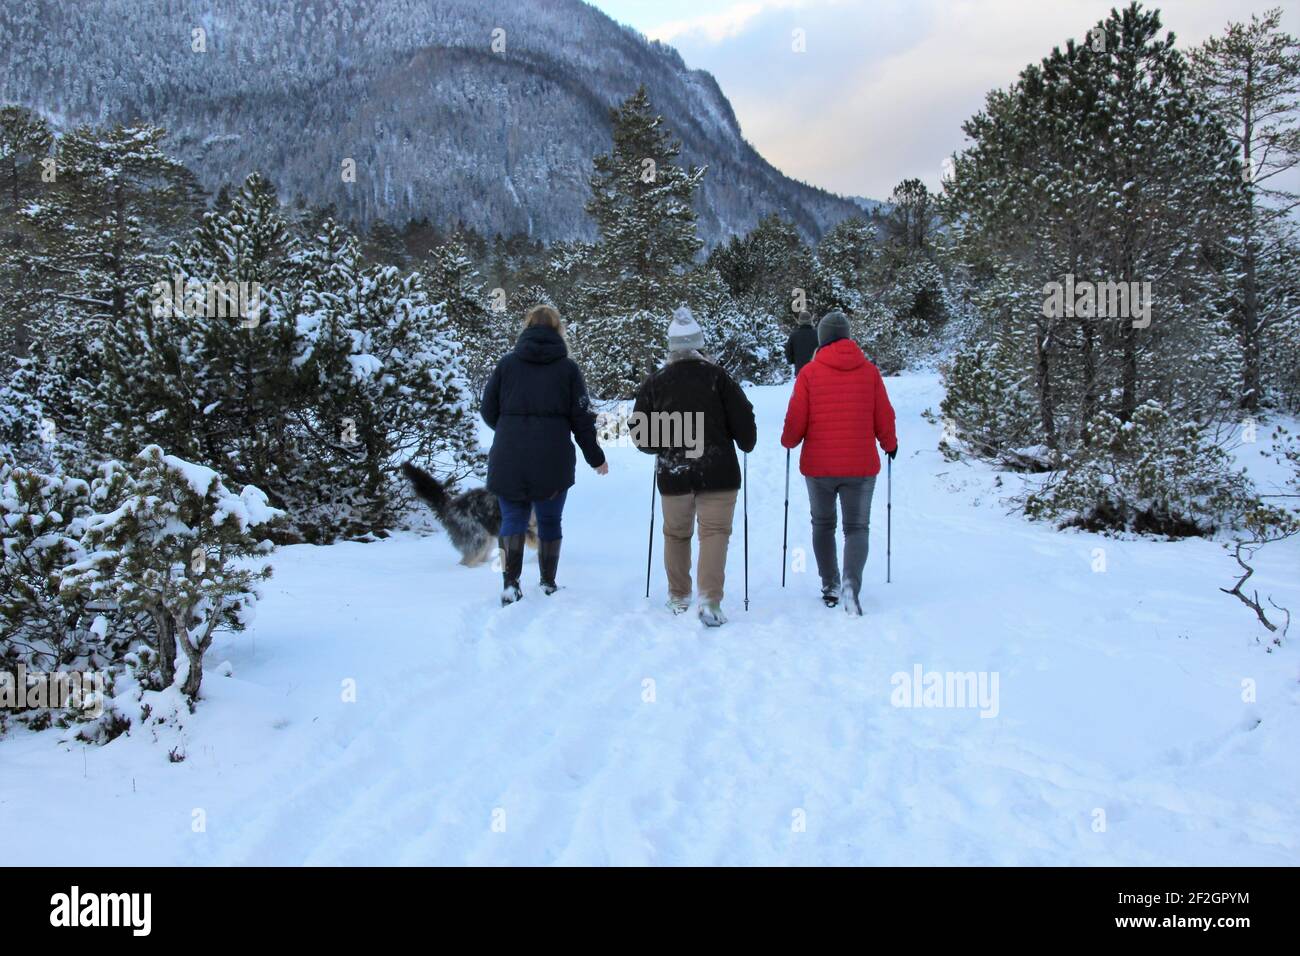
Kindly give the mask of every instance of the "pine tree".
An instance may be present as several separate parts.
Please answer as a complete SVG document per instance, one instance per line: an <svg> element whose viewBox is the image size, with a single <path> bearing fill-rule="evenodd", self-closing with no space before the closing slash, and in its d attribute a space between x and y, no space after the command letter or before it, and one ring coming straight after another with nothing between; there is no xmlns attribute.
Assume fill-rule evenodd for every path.
<svg viewBox="0 0 1300 956"><path fill-rule="evenodd" d="M89 509L89 487L85 481L47 474L29 468L0 466L0 670L21 663L35 670L56 671L88 656L88 639L94 636L82 602L73 601L59 590L64 568L86 557L80 543Z"/></svg>
<svg viewBox="0 0 1300 956"><path fill-rule="evenodd" d="M462 347L467 381L473 393L478 395L499 358L514 345L513 324L503 309L495 309L489 299L481 277L461 239L454 237L433 251L422 270L423 283L431 302L441 303L448 330Z"/></svg>
<svg viewBox="0 0 1300 956"><path fill-rule="evenodd" d="M664 127L663 117L655 114L644 86L611 112L613 143L612 152L595 157L591 181L592 197L586 209L596 223L600 237L597 262L606 284L605 312L653 312L671 308L680 296L680 277L700 249L692 200L705 172L702 168L683 169L676 161L682 147Z"/></svg>
<svg viewBox="0 0 1300 956"><path fill-rule="evenodd" d="M1240 407L1249 411L1258 408L1263 396L1264 344L1276 336L1278 347L1295 338L1297 331L1297 274L1293 266L1297 232L1292 213L1300 202L1300 194L1283 187L1286 175L1300 166L1300 42L1280 29L1281 8L1252 16L1250 23L1231 23L1222 36L1212 37L1190 55L1193 82L1229 132L1243 167L1245 204L1222 243L1222 253L1234 265L1233 306L1228 315L1241 351Z"/></svg>
<svg viewBox="0 0 1300 956"><path fill-rule="evenodd" d="M281 472L289 463L283 442L293 401L296 324L292 313L294 273L290 263L294 246L271 185L253 173L234 196L226 213L208 213L189 244L173 247L136 294L132 316L109 327L103 359L105 370L97 405L100 429L113 455L129 458L132 449L154 442L187 459L205 462L239 484L253 484L273 490L282 486Z"/></svg>
<svg viewBox="0 0 1300 956"><path fill-rule="evenodd" d="M611 112L613 143L611 152L595 157L588 211L600 232L588 280L576 295L581 308L570 328L573 345L588 372L592 392L605 398L630 394L657 363L668 315L686 296L686 274L702 244L696 233L694 195L704 175L704 168L683 169L676 161L682 147L664 127L663 118L654 113L644 86Z"/></svg>
<svg viewBox="0 0 1300 956"><path fill-rule="evenodd" d="M22 202L24 173L29 165L48 154L53 138L48 125L42 117L27 108L12 105L0 107L0 164L5 168L6 188L2 191L10 212L16 213Z"/></svg>
<svg viewBox="0 0 1300 956"><path fill-rule="evenodd" d="M687 301L704 333L706 352L737 381L759 384L775 384L783 381L788 371L783 349L787 333L778 317L767 311L742 309L730 294L723 280L715 270L705 267L695 271L690 277L690 290Z"/></svg>
<svg viewBox="0 0 1300 956"><path fill-rule="evenodd" d="M909 179L901 182L895 187L888 201L888 206L873 211L873 216L882 232L885 244L914 252L925 250L938 223L938 213L936 201L920 179Z"/></svg>
<svg viewBox="0 0 1300 956"><path fill-rule="evenodd" d="M22 253L21 264L40 280L45 308L33 322L32 366L25 387L55 423L64 443L97 442L98 436L86 427L87 411L95 405L105 337L132 314L136 292L152 280L152 250L192 218L198 194L192 174L160 149L164 131L152 126L118 127L103 131L81 126L58 141L53 182L48 183L23 206L22 215L35 234L34 246Z"/></svg>
<svg viewBox="0 0 1300 956"><path fill-rule="evenodd" d="M0 222L5 223L0 235L0 373L9 373L10 365L4 358L25 354L30 338L30 327L42 301L36 278L25 264L25 258L34 240L30 225L20 213L24 202L40 188L41 160L47 159L53 140L49 127L40 116L22 106L0 106L0 167L7 182L0 189Z"/></svg>
<svg viewBox="0 0 1300 956"><path fill-rule="evenodd" d="M852 315L861 308L861 300L871 271L879 256L876 240L876 228L863 218L853 217L838 224L821 237L816 247L816 259L826 278L824 282L826 304Z"/></svg>
<svg viewBox="0 0 1300 956"><path fill-rule="evenodd" d="M97 478L96 487L112 506L88 517L81 544L87 555L63 573L63 588L78 597L113 602L125 612L147 616L153 625L152 639L160 662L163 687L178 681L183 694L192 702L200 696L203 658L218 629L240 631L248 624L259 595L257 584L271 576L267 565L254 562L269 553L271 543L264 536L279 516L259 489L248 485L236 496L212 470L163 453L157 446L149 446L132 460L125 472Z"/></svg>
<svg viewBox="0 0 1300 956"><path fill-rule="evenodd" d="M1211 249L1216 223L1231 215L1240 192L1230 144L1187 84L1185 64L1171 36L1159 37L1159 16L1132 4L1098 24L1085 44L1070 43L1023 71L1013 89L990 93L984 110L964 126L974 145L956 158L954 176L946 182L945 208L967 268L984 282L985 330L1007 322L1017 331L1018 370L1033 386L1038 412L1037 443L1056 451L1088 440L1088 422L1104 409L1127 421L1140 402L1154 398L1186 414L1213 407L1212 387L1225 361ZM1070 276L1086 283L1151 283L1150 324L1141 328L1136 315L1104 318L1058 315L1044 306L1047 284Z"/></svg>
<svg viewBox="0 0 1300 956"><path fill-rule="evenodd" d="M313 540L341 535L373 534L395 524L405 497L405 485L396 480L397 465L410 459L454 479L479 472L483 465L461 348L440 304L430 301L419 274L402 275L392 267L361 268L354 243L339 243L337 230L322 236L325 248L312 270L319 274L323 261L330 261L330 283L310 282L300 307L305 335L296 363L301 370L303 408L297 417L312 451L303 489L302 504L294 517Z"/></svg>
<svg viewBox="0 0 1300 956"><path fill-rule="evenodd" d="M815 316L827 311L826 303L819 300L814 257L792 222L772 214L763 219L744 239L754 279L748 294L740 294L740 301L790 320L798 312L800 300Z"/></svg>

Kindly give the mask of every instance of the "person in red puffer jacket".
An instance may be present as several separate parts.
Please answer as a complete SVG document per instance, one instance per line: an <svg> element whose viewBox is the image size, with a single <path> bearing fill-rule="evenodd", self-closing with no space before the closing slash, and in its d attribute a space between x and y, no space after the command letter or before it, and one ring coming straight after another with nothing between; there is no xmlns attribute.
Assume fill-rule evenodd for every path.
<svg viewBox="0 0 1300 956"><path fill-rule="evenodd" d="M828 312L817 326L819 349L797 377L786 415L781 443L789 450L803 442L799 467L808 487L814 552L822 585L823 601L829 608L841 603L850 614L861 616L860 589L868 552L870 510L876 477L881 467L877 444L893 459L898 450L894 414L880 373L849 335L849 321L841 311ZM844 516L844 575L841 583L836 544L837 500Z"/></svg>

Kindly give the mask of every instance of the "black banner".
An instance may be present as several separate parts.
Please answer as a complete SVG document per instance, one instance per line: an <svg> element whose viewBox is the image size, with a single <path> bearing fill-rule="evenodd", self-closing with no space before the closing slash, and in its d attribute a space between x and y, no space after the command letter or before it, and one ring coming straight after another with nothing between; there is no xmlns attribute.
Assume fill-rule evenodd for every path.
<svg viewBox="0 0 1300 956"><path fill-rule="evenodd" d="M33 935L128 942L185 940L200 943L288 941L336 943L440 927L450 934L467 929L527 933L536 942L566 926L581 936L589 925L626 921L650 938L667 928L688 925L738 938L839 929L882 940L899 932L921 931L926 945L946 939L1025 940L1114 938L1185 941L1199 936L1228 946L1244 932L1284 930L1290 923L1282 906L1291 873L1257 869L734 869L592 870L372 869L59 869L8 870L6 933L13 942Z"/></svg>

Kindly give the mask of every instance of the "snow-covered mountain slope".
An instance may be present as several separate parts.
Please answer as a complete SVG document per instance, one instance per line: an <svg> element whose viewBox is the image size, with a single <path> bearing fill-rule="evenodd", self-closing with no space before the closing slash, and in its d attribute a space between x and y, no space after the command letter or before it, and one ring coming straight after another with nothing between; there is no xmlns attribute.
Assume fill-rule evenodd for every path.
<svg viewBox="0 0 1300 956"><path fill-rule="evenodd" d="M489 568L463 569L443 535L281 550L253 631L220 640L198 712L158 743L139 733L99 749L57 745L54 733L16 733L0 744L0 843L10 864L203 863L444 863L1295 864L1300 857L1299 660L1293 644L1267 653L1248 612L1216 589L1231 582L1232 563L1214 542L1166 543L1057 532L1005 514L989 471L943 461L921 411L939 400L938 379L925 374L887 380L899 413L902 452L893 472L893 584L884 584L885 484L876 496L864 620L821 607L814 574L797 571L779 588L784 454L776 442L787 390L754 388L761 447L749 458L750 611L744 612L740 514L729 560L728 626L712 631L661 610L663 579L657 540L652 601L643 599L651 460L632 449L611 449L608 478L583 470L570 498L558 596L544 598L533 583L519 606L498 608L499 578ZM997 675L997 697L981 709L895 707L895 675L913 672ZM1300 607L1300 547L1278 545L1260 563L1258 586L1284 604ZM797 474L791 484L790 545L808 551L806 496ZM356 703L342 702L345 681L355 681ZM1243 702L1244 680L1255 682L1255 702ZM1106 571L1094 571L1097 547L1105 550Z"/></svg>
<svg viewBox="0 0 1300 956"><path fill-rule="evenodd" d="M526 232L545 240L591 236L593 226L584 212L592 157L610 148L609 108L646 84L654 104L683 143L683 161L710 167L697 200L701 235L710 242L750 228L766 213L779 211L811 238L857 210L853 202L790 179L771 166L744 139L731 106L710 73L688 69L674 48L650 41L580 0L352 0L347 3L293 0L105 0L89 5L56 0L0 5L0 102L21 102L66 123L144 120L170 129L169 145L214 190L257 169L275 181L285 199L335 204L341 217L367 223L379 217L400 223L427 216L441 228L463 221L488 234ZM355 161L356 182L344 182L342 163Z"/></svg>

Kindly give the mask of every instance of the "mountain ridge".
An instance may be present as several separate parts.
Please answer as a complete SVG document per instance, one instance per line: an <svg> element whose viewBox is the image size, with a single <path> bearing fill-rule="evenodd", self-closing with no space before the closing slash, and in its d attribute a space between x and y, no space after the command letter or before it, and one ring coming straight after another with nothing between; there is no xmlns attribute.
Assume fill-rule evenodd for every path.
<svg viewBox="0 0 1300 956"><path fill-rule="evenodd" d="M643 84L683 148L681 162L710 167L696 202L702 239L711 244L748 229L769 212L781 213L811 239L858 210L854 201L794 180L773 167L745 140L731 105L710 73L688 68L675 48L647 38L580 0L511 0L485 7L467 0L361 0L343 7L321 0L232 0L178 4L171 0L101 0L94 12L50 0L0 8L0 100L22 103L68 122L148 121L168 128L171 147L213 191L258 168L276 183L284 200L334 205L341 217L360 223L426 218L441 226L462 221L488 234L523 232L544 240L593 238L594 226L585 214L591 159L609 148L609 109ZM346 184L340 172L344 159L355 160L358 181Z"/></svg>

